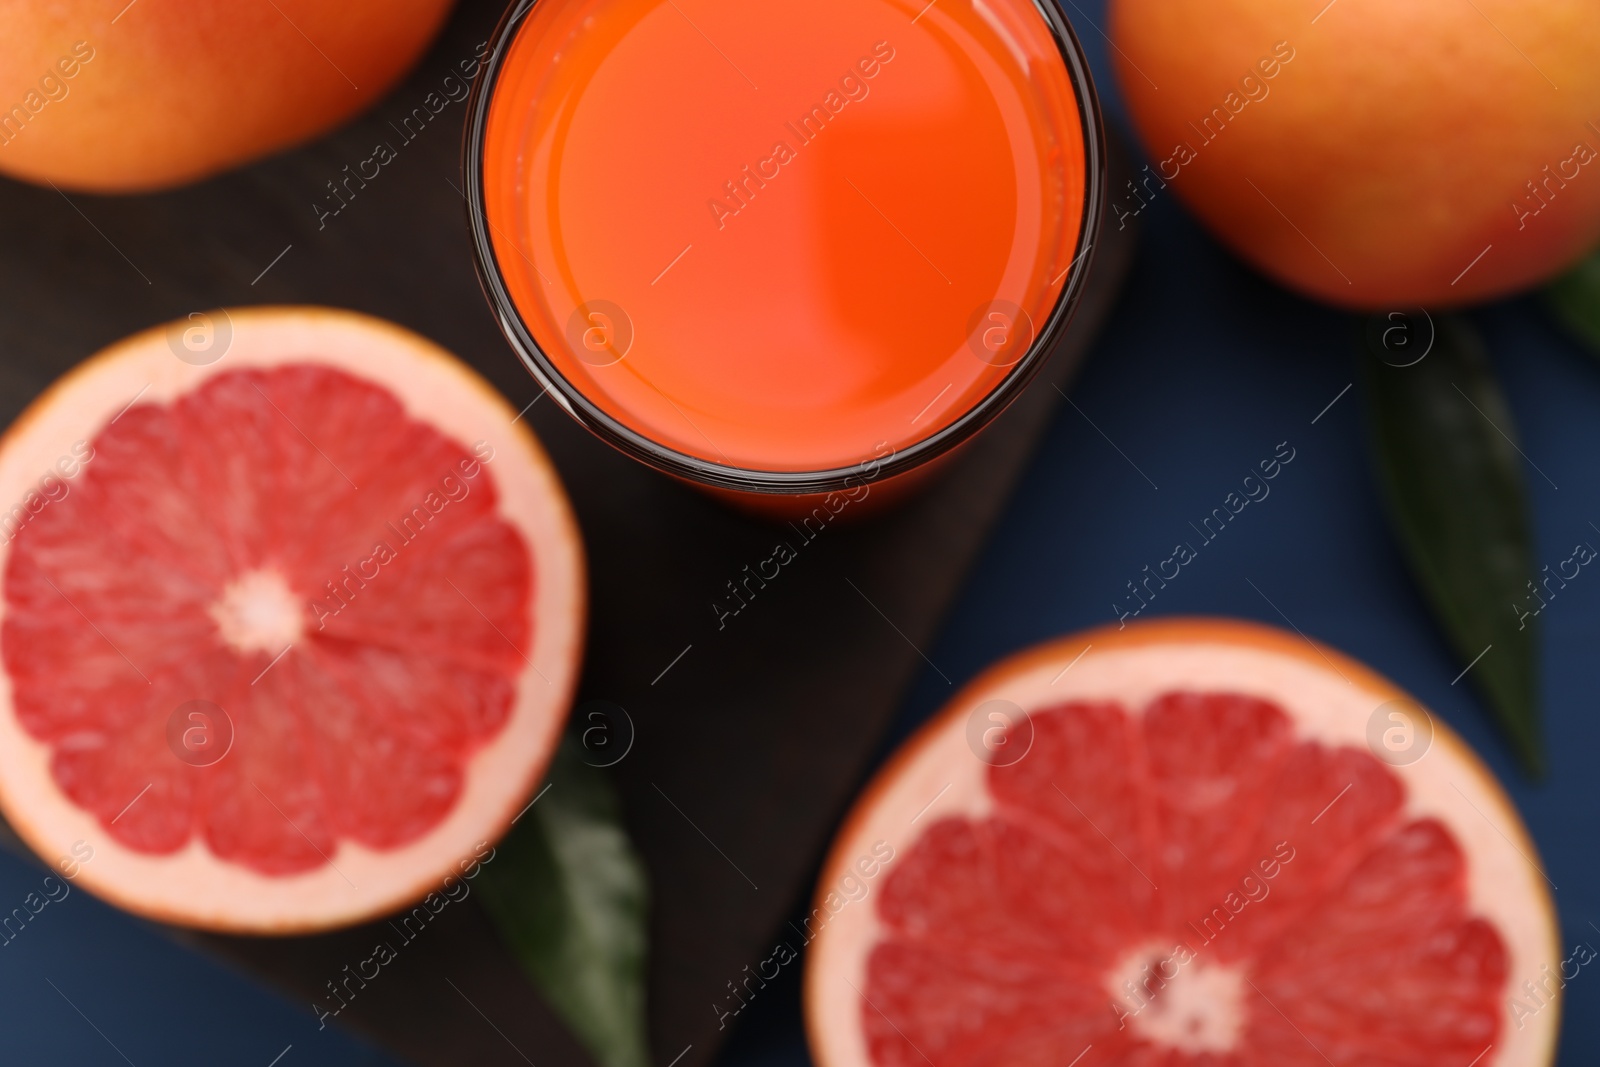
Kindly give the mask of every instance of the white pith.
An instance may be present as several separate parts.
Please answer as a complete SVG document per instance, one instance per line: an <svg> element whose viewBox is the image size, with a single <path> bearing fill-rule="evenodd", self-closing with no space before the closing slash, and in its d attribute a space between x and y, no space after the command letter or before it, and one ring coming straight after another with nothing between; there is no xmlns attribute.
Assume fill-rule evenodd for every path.
<svg viewBox="0 0 1600 1067"><path fill-rule="evenodd" d="M1232 1052L1238 1047L1245 1020L1246 976L1243 967L1196 955L1186 961L1172 952L1172 947L1153 943L1131 950L1106 975L1106 993L1121 1023L1138 1036L1163 1049L1191 1054Z"/></svg>
<svg viewBox="0 0 1600 1067"><path fill-rule="evenodd" d="M281 573L275 570L259 569L247 572L230 582L210 611L223 642L239 653L264 652L275 656L298 641L303 631L305 597L297 597Z"/></svg>

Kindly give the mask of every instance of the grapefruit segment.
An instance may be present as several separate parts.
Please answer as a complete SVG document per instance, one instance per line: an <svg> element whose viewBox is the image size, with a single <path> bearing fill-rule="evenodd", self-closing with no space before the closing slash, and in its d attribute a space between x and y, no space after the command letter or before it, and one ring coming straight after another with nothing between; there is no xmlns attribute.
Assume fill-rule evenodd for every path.
<svg viewBox="0 0 1600 1067"><path fill-rule="evenodd" d="M1367 747L1368 719L1403 693L1356 663L1295 636L1259 626L1210 620L1173 620L1091 632L1017 655L974 681L892 759L851 812L824 868L806 984L806 1014L813 1053L821 1067L974 1067L1004 1064L1236 1064L1546 1065L1552 1058L1559 1008L1516 1013L1522 977L1539 982L1560 957L1547 885L1518 816L1478 759L1439 723L1423 759L1393 766ZM828 891L883 842L896 856L862 904L828 908ZM1027 713L1003 738L1026 749L997 760L968 723L1003 701Z"/></svg>
<svg viewBox="0 0 1600 1067"><path fill-rule="evenodd" d="M39 470L56 470L43 504L24 508L0 551L5 596L0 611L0 808L47 861L85 840L96 850L83 882L120 905L170 921L228 930L286 932L352 922L419 897L510 823L545 767L571 696L581 644L584 598L581 551L566 496L541 449L511 408L467 368L419 337L364 316L313 309L236 310L223 357L202 367L176 357L164 329L139 334L84 364L36 402L0 444L0 499L38 500ZM77 464L51 468L59 454L79 456Z"/></svg>

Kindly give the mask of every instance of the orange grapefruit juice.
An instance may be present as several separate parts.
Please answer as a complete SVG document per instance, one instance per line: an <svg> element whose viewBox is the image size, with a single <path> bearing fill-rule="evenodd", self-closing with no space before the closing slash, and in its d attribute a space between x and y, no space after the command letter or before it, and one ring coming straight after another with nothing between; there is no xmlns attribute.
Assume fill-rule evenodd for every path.
<svg viewBox="0 0 1600 1067"><path fill-rule="evenodd" d="M763 472L830 472L905 449L960 421L1012 372L1051 316L1081 251L1088 177L1083 102L1056 34L1030 0L807 0L803 5L743 0L538 0L511 38L493 84L482 143L482 196L494 264L524 326L561 379L608 418L665 450L732 469Z"/></svg>

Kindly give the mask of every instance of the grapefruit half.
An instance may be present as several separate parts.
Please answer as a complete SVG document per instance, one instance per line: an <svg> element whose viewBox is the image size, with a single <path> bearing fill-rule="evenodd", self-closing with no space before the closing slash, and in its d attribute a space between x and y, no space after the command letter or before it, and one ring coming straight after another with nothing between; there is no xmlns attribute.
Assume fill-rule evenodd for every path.
<svg viewBox="0 0 1600 1067"><path fill-rule="evenodd" d="M579 534L557 475L518 413L455 357L400 327L353 313L309 308L260 308L203 315L127 338L78 367L33 403L0 444L0 567L0 812L48 864L66 859L83 885L121 907L167 922L242 933L302 933L362 920L450 887L524 808L557 742L580 660L586 594Z"/></svg>
<svg viewBox="0 0 1600 1067"><path fill-rule="evenodd" d="M969 1067L973 1065L1412 1065L1526 1067L1551 1061L1559 1013L1557 929L1536 852L1513 808L1476 756L1393 685L1348 658L1291 634L1251 624L1199 619L1150 622L1071 636L1010 658L971 683L890 761L852 811L826 863L807 935L815 935L806 975L806 1014L812 1048L820 1067Z"/></svg>

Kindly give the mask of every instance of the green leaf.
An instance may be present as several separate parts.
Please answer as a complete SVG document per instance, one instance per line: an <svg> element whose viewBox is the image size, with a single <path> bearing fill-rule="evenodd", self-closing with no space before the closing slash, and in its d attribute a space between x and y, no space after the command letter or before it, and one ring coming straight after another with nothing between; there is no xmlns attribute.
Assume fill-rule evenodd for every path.
<svg viewBox="0 0 1600 1067"><path fill-rule="evenodd" d="M1537 641L1529 588L1534 569L1520 454L1510 413L1490 370L1483 342L1466 319L1442 316L1429 328L1421 319L1396 317L1369 323L1362 363L1372 425L1374 458L1391 519L1413 574L1467 674L1481 692L1529 772L1542 773L1543 762L1536 690ZM1432 333L1432 347L1414 363L1428 340L1423 331Z"/></svg>
<svg viewBox="0 0 1600 1067"><path fill-rule="evenodd" d="M479 891L486 908L507 943L557 1011L603 1067L649 1067L644 994L648 892L646 874L620 821L621 804L604 773L580 761L578 748L569 740L562 745L553 763L546 788L500 845L496 863L484 867Z"/></svg>
<svg viewBox="0 0 1600 1067"><path fill-rule="evenodd" d="M1597 251L1571 271L1548 286L1545 291L1546 302L1560 322L1589 347L1593 354L1600 356L1600 251Z"/></svg>

